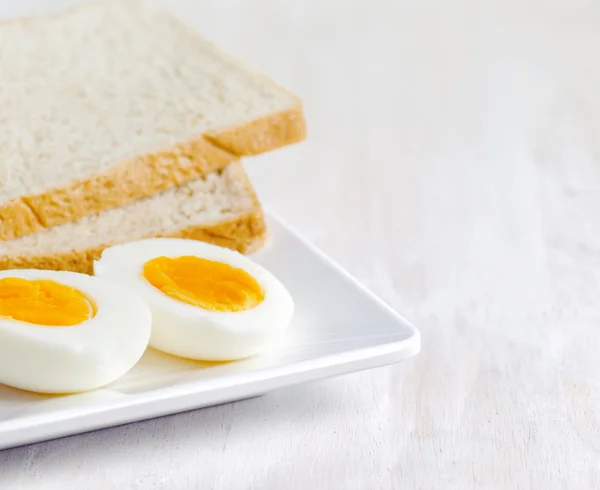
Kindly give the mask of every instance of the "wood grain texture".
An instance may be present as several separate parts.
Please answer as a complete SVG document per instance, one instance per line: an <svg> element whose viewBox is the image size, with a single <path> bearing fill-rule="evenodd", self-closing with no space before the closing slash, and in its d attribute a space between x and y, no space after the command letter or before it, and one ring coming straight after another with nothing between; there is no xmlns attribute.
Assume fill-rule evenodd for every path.
<svg viewBox="0 0 600 490"><path fill-rule="evenodd" d="M309 133L308 142L248 161L250 173L263 200L423 330L423 352L412 362L269 394L261 398L26 447L0 452L0 488L183 489L525 489L600 488L600 79L600 4L591 0L455 0L374 0L370 2L265 0L191 1L172 2L173 8L198 25L211 38L297 92L305 101ZM43 4L32 0L1 9L13 14Z"/></svg>

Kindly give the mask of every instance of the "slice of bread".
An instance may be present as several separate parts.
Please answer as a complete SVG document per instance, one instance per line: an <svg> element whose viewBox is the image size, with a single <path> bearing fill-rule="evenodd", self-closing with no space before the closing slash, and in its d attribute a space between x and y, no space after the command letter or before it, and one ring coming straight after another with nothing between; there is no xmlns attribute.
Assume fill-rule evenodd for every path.
<svg viewBox="0 0 600 490"><path fill-rule="evenodd" d="M241 164L236 162L223 169L180 187L167 190L161 194L93 215L14 240L0 243L0 269L29 268L75 271L92 274L93 262L107 246L150 237L181 237L201 240L247 253L257 250L265 240L266 230L261 206Z"/></svg>
<svg viewBox="0 0 600 490"><path fill-rule="evenodd" d="M240 156L257 154L300 141L306 136L301 104L296 97L219 50L195 31L172 16L143 1L127 0L106 0L76 8L64 14L0 23L0 240L9 240L147 197L193 180L212 171L223 168Z"/></svg>

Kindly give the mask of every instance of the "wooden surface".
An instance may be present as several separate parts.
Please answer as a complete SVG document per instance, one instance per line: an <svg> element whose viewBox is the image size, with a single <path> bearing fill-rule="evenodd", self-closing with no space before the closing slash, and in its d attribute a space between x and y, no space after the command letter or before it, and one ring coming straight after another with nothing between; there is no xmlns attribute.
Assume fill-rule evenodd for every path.
<svg viewBox="0 0 600 490"><path fill-rule="evenodd" d="M410 362L269 394L265 397L17 449L0 452L0 488L95 489L510 489L600 488L600 49L600 4L591 0L377 0L367 1L192 0L172 4L213 39L303 96L311 135L306 143L249 161L248 167L263 200L418 326L423 332L423 352ZM30 1L0 8L13 16L45 3Z"/></svg>

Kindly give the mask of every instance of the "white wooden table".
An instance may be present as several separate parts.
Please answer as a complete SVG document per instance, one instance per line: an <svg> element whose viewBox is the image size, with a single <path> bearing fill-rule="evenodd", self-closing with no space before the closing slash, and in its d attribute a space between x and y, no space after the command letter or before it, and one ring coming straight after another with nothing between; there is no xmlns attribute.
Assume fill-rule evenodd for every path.
<svg viewBox="0 0 600 490"><path fill-rule="evenodd" d="M376 0L357 2L339 0L190 0L171 3L210 37L303 96L311 135L306 143L249 161L248 167L263 200L423 330L423 352L412 362L273 393L261 398L0 452L0 488L5 489L401 489L600 489L600 3L593 0ZM0 13L14 15L73 2L1 2Z"/></svg>

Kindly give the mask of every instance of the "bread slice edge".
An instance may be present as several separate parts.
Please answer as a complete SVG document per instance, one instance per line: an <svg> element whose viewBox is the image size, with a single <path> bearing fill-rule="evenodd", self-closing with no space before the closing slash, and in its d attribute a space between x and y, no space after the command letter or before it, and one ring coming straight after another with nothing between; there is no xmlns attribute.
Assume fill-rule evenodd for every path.
<svg viewBox="0 0 600 490"><path fill-rule="evenodd" d="M143 237L144 238L164 237L193 239L206 242L238 251L245 254L255 252L263 246L267 237L267 232L262 209L257 202L254 209L238 217L218 223L183 228L174 232L161 233ZM103 243L93 247L43 255L0 256L0 270L32 268L50 270L64 270L89 274L93 274L93 262L99 258L105 248L122 243L118 239L113 242Z"/></svg>
<svg viewBox="0 0 600 490"><path fill-rule="evenodd" d="M242 156L259 154L302 141L307 135L302 107L300 103L293 108L265 116L245 124L210 132L190 141L176 145L171 148L137 157L114 167L107 172L92 175L88 178L40 194L20 197L0 207L0 241L6 241L42 231L47 228L69 222L141 199L154 196L167 189L185 184L214 171L222 169Z"/></svg>

